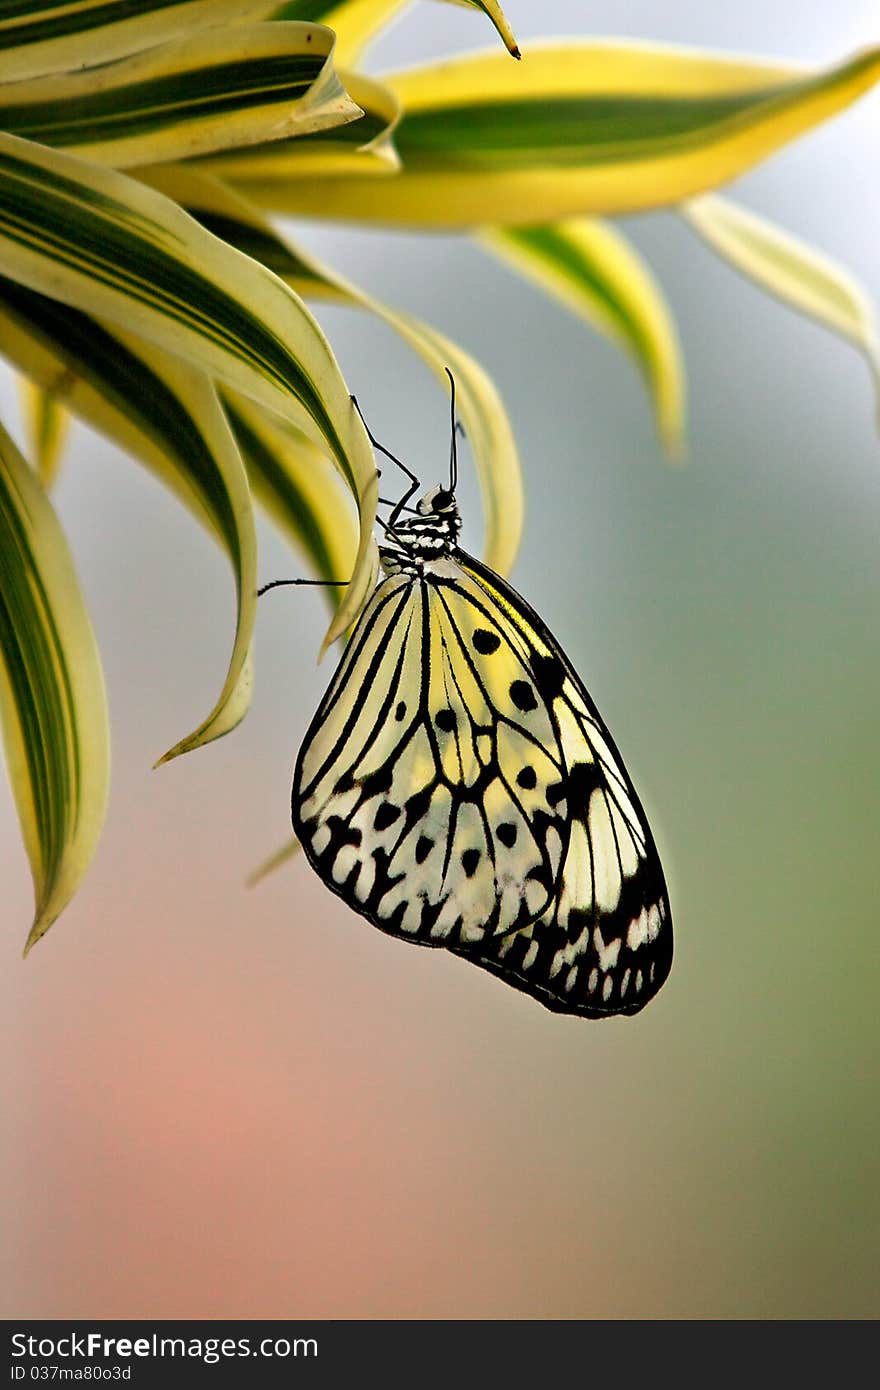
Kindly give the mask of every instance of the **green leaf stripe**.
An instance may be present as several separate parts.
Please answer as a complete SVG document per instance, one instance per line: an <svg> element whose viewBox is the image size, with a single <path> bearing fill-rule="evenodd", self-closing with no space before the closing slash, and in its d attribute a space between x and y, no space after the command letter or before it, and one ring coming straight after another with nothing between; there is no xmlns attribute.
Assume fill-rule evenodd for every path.
<svg viewBox="0 0 880 1390"><path fill-rule="evenodd" d="M778 84L759 93L752 91L708 98L577 97L481 102L404 113L395 133L395 143L405 167L412 173L450 165L459 170L471 163L484 167L521 169L533 166L575 167L581 164L638 160L662 145L674 150L690 144L698 146L706 141L709 130L735 126L740 115L753 115L757 105L785 97L790 88Z"/></svg>
<svg viewBox="0 0 880 1390"><path fill-rule="evenodd" d="M281 277L293 277L310 281L314 279L313 271L307 262L301 260L277 234L243 218L238 218L191 206L187 210L205 229L250 257L262 263L265 267Z"/></svg>
<svg viewBox="0 0 880 1390"><path fill-rule="evenodd" d="M320 23L325 21L328 15L340 8L340 0L288 0L288 3L279 4L272 14L274 20L296 21Z"/></svg>
<svg viewBox="0 0 880 1390"><path fill-rule="evenodd" d="M16 702L29 769L29 780L41 836L46 876L50 881L55 877L64 852L66 836L65 807L70 807L76 817L76 790L81 772L79 744L75 738L68 741L73 694L50 598L46 592L24 527L10 497L10 480L5 476L0 491L0 645L7 668L15 671ZM24 574L30 582L21 583Z"/></svg>
<svg viewBox="0 0 880 1390"><path fill-rule="evenodd" d="M181 74L169 73L151 80L44 101L0 102L0 129L59 148L134 135L147 135L174 127L195 117L215 119L251 107L269 97L275 104L300 100L322 73L327 56L317 53L304 55L282 54L219 64Z"/></svg>

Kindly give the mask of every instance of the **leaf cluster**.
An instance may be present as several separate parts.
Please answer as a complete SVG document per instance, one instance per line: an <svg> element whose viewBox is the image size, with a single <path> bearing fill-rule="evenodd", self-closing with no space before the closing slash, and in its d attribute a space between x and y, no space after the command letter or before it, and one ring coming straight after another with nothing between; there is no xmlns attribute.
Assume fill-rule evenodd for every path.
<svg viewBox="0 0 880 1390"><path fill-rule="evenodd" d="M279 213L467 234L623 348L645 377L663 446L674 458L684 439L684 374L673 316L650 269L611 217L669 207L739 271L856 344L878 371L872 313L859 286L830 260L714 191L857 99L880 78L878 48L821 70L632 42L554 40L519 48L500 5L464 0L491 21L504 45L373 79L357 68L365 47L404 7L402 0L145 0L92 0L64 8L36 2L0 5L0 345L23 383L30 460L0 425L0 708L8 768L34 880L36 904L28 948L45 932L73 895L92 857L104 819L109 775L108 720L99 652L50 492L71 414L85 420L153 472L219 544L229 559L237 596L237 618L225 684L203 721L161 760L193 749L235 728L249 706L257 576L254 502L274 518L316 578L352 575L327 632L328 643L346 632L375 581L377 473L367 438L332 350L308 304L345 303L379 316L424 360L445 389L451 367L483 491L486 559L503 574L513 562L523 523L523 487L514 439L500 395L482 365L430 325L381 302L299 248L270 219Z"/></svg>

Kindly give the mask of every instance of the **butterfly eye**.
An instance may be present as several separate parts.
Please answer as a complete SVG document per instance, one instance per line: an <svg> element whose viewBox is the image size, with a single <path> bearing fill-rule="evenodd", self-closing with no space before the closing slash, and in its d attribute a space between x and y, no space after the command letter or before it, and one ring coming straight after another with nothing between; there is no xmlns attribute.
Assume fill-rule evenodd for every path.
<svg viewBox="0 0 880 1390"><path fill-rule="evenodd" d="M437 515L451 510L454 505L454 495L447 489L437 486L425 495L418 504L418 512L425 516Z"/></svg>

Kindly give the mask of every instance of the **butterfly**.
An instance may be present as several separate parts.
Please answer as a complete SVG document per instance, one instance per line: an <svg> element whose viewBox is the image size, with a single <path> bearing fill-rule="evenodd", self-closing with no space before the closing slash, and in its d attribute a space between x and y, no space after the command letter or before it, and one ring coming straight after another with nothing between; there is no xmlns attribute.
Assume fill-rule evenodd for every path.
<svg viewBox="0 0 880 1390"><path fill-rule="evenodd" d="M307 731L295 763L291 821L309 862L331 890L382 931L417 944L445 948L529 994L553 1011L591 1018L637 1013L658 991L670 972L673 928L663 870L641 803L611 736L577 673L542 619L506 581L458 546L461 520L455 496L457 477L455 385L450 372L453 428L448 486L435 485L411 508L417 477L370 435L373 445L403 469L411 483L386 520L380 551L382 575L353 629L341 662Z"/></svg>

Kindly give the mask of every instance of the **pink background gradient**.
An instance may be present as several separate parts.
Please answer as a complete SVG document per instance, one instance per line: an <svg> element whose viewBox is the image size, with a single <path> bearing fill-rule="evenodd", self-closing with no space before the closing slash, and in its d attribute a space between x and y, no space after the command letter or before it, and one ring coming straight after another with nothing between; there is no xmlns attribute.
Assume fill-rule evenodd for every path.
<svg viewBox="0 0 880 1390"><path fill-rule="evenodd" d="M431 320L482 359L506 395L524 460L529 515L514 581L551 624L592 690L643 793L669 874L678 953L668 985L642 1016L600 1025L560 1018L461 961L384 938L327 892L300 858L252 890L243 879L288 833L289 780L296 748L336 659L314 667L325 615L315 594L285 590L260 601L254 708L236 733L153 773L152 762L205 715L220 686L232 636L232 588L221 557L152 478L79 427L56 492L105 659L115 744L111 812L98 857L73 905L24 965L18 957L32 912L27 867L5 783L0 794L6 964L2 1250L5 1317L866 1317L880 1313L876 866L880 813L880 560L880 457L869 374L850 348L770 301L723 267L669 214L625 224L661 278L680 320L692 391L690 463L676 472L659 457L639 380L613 349L463 241L306 228L302 239L372 291ZM849 265L878 296L877 94L741 181L732 193ZM600 30L826 63L879 37L872 5L746 4L729 13L682 0L616 6L506 4L519 35ZM372 320L336 310L321 317L375 432L433 483L447 450L446 401L407 351ZM482 17L439 3L421 6L375 50L377 68L492 41ZM300 562L262 529L261 579L295 574ZM465 455L466 545L479 549L478 498Z"/></svg>

